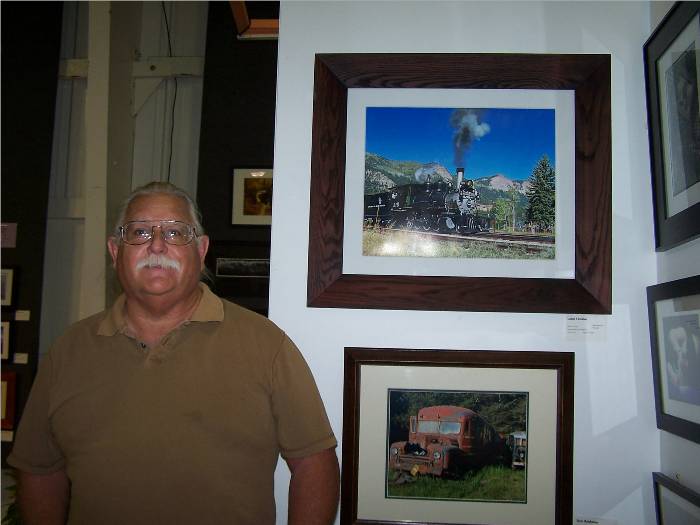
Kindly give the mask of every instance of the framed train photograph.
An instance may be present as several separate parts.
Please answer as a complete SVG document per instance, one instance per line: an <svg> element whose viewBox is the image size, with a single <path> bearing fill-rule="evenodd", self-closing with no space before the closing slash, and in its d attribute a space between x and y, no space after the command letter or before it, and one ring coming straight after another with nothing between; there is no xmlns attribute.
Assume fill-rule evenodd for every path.
<svg viewBox="0 0 700 525"><path fill-rule="evenodd" d="M612 305L611 270L611 179L610 55L435 54L317 54L315 65L311 168L307 305L313 307L576 313L610 314ZM587 103L595 110L581 111Z"/></svg>
<svg viewBox="0 0 700 525"><path fill-rule="evenodd" d="M700 275L647 287L647 297L652 357L657 427L700 444Z"/></svg>
<svg viewBox="0 0 700 525"><path fill-rule="evenodd" d="M654 205L656 246L658 251L663 251L683 243L700 235L700 70L698 58L700 54L700 4L696 2L676 2L673 7L644 45L644 58Z"/></svg>
<svg viewBox="0 0 700 525"><path fill-rule="evenodd" d="M371 106L365 108L365 150L362 254L366 256L402 256L513 259L552 259L555 255L556 202L555 165L555 109L499 107L477 108L449 107ZM477 242L482 233L494 242ZM445 237L431 234L463 234ZM398 90L399 96L408 90Z"/></svg>
<svg viewBox="0 0 700 525"><path fill-rule="evenodd" d="M573 353L539 352L423 350L372 348L345 348L343 456L341 525L369 523L384 525L411 522L461 525L466 523L563 524L572 522L573 430Z"/></svg>
<svg viewBox="0 0 700 525"><path fill-rule="evenodd" d="M387 89L381 90L350 90L348 97L347 149L343 251L343 270L350 274L475 277L574 278L574 158L573 141L555 140L558 136L574 136L574 99L572 91L548 90L466 90Z"/></svg>

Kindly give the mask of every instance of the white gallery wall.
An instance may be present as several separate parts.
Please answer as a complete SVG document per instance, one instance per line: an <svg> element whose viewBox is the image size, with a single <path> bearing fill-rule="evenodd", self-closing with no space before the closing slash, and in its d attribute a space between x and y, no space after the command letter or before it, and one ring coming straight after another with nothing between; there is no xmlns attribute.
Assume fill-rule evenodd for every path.
<svg viewBox="0 0 700 525"><path fill-rule="evenodd" d="M656 428L645 294L645 287L657 282L657 259L654 249L642 54L642 45L650 33L650 8L647 2L281 2L275 152L275 193L271 261L270 316L297 342L314 373L337 437L342 438L343 347L376 347L460 349L570 351L576 354L575 395L574 514L583 517L605 517L621 525L654 524L651 472L660 469L659 432ZM439 52L604 53L612 56L613 234L613 315L592 317L606 328L597 340L571 341L566 338L566 315L537 314L316 309L306 307L307 254L314 53ZM287 469L280 465L277 474L278 523L286 523Z"/></svg>

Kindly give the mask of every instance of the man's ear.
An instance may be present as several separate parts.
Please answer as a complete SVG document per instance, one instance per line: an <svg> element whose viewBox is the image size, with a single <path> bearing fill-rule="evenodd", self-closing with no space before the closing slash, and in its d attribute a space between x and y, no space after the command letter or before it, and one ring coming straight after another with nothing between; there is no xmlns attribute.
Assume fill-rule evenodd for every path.
<svg viewBox="0 0 700 525"><path fill-rule="evenodd" d="M116 268L116 264L119 248L119 244L114 236L109 236L107 243L108 250L111 256L113 263L113 267Z"/></svg>
<svg viewBox="0 0 700 525"><path fill-rule="evenodd" d="M204 263L206 255L208 251L209 243L209 237L206 235L202 235L197 238L197 248L201 263L202 270L205 267L205 263Z"/></svg>

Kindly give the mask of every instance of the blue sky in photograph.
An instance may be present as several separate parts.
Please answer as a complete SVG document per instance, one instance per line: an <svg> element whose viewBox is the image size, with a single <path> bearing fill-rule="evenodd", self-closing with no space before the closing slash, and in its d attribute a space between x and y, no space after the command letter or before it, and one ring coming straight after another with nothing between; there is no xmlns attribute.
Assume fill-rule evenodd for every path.
<svg viewBox="0 0 700 525"><path fill-rule="evenodd" d="M440 163L454 175L457 167L465 167L465 177L474 179L500 174L515 180L523 180L529 177L538 160L545 154L549 157L551 164L555 164L555 134L554 109L525 109L487 108L483 109L368 107L366 111L366 152L374 153L392 160ZM455 147L455 136L460 136L459 147Z"/></svg>

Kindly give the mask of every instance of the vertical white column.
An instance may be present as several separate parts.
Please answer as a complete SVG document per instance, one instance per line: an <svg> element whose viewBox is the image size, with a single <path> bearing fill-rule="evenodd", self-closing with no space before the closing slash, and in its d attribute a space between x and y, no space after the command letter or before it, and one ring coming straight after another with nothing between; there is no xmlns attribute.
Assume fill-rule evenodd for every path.
<svg viewBox="0 0 700 525"><path fill-rule="evenodd" d="M105 308L106 232L106 203L108 164L108 120L110 53L110 2L92 1L89 6L88 51L88 77L86 97L85 126L85 164L86 168L84 193L85 205L85 222L79 300L79 315L81 319Z"/></svg>

